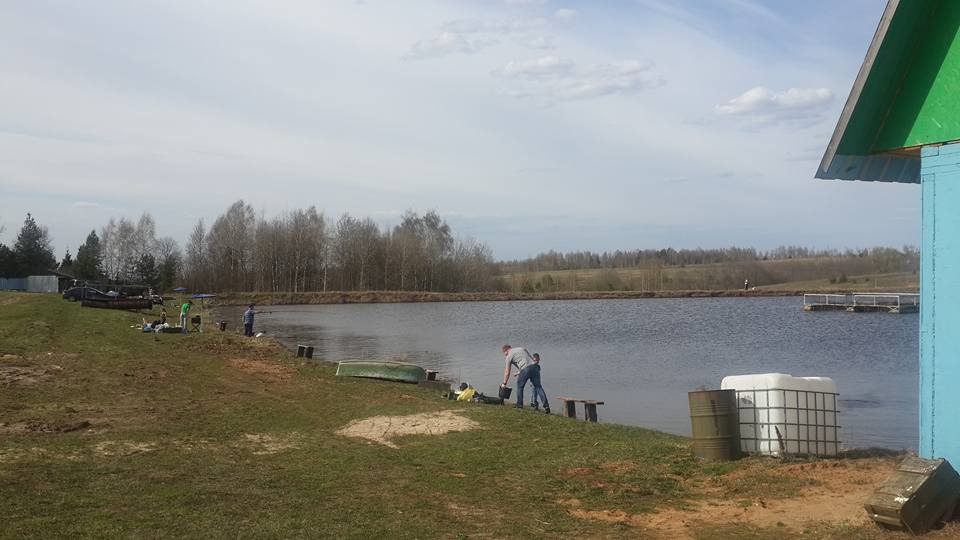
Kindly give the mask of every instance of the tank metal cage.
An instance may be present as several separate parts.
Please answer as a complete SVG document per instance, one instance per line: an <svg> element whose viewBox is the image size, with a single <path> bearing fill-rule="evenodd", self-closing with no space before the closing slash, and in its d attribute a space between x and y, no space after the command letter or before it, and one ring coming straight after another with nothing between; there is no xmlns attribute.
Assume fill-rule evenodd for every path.
<svg viewBox="0 0 960 540"><path fill-rule="evenodd" d="M748 453L772 455L791 455L836 456L839 451L839 427L838 393L775 388L736 391L739 417L741 450Z"/></svg>

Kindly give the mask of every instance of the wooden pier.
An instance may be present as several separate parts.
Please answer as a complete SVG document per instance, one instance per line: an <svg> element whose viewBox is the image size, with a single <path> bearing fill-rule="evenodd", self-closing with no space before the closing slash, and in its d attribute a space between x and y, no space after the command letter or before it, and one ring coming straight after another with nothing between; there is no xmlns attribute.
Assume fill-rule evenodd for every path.
<svg viewBox="0 0 960 540"><path fill-rule="evenodd" d="M803 311L831 311L864 312L909 313L919 313L920 295L916 293L867 293L827 294L812 293L804 295Z"/></svg>

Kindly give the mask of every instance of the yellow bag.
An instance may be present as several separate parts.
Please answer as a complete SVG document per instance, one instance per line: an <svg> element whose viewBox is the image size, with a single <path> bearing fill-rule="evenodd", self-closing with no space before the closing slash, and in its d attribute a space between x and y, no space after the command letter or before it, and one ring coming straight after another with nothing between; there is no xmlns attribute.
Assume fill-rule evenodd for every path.
<svg viewBox="0 0 960 540"><path fill-rule="evenodd" d="M469 387L460 394L457 399L459 401L468 401L472 399L476 392L476 391L473 387Z"/></svg>

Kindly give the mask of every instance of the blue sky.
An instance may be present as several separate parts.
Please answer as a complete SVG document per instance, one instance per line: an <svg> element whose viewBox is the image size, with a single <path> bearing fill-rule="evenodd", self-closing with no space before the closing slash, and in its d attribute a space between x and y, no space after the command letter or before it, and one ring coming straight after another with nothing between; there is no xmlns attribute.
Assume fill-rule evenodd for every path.
<svg viewBox="0 0 960 540"><path fill-rule="evenodd" d="M34 0L0 5L0 101L0 223L7 229L0 239L10 242L28 210L50 229L59 256L112 217L153 213L159 233L183 242L196 219L212 220L234 200L243 198L266 216L313 204L333 218L346 211L390 226L406 210L438 210L458 232L489 243L498 258L522 257L546 250L797 245L832 247L919 244L919 186L818 181L812 178L884 6L883 0L797 2L624 0L608 1L509 0L431 1L104 0L94 3Z"/></svg>

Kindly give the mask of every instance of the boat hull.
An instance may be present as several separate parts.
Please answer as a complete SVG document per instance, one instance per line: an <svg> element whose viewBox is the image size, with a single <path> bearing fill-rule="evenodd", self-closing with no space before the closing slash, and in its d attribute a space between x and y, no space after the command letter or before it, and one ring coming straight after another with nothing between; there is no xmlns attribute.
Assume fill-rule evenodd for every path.
<svg viewBox="0 0 960 540"><path fill-rule="evenodd" d="M421 367L411 364L396 362L370 361L348 361L339 363L336 375L341 376L378 379L398 382L415 383L426 379L426 371Z"/></svg>

